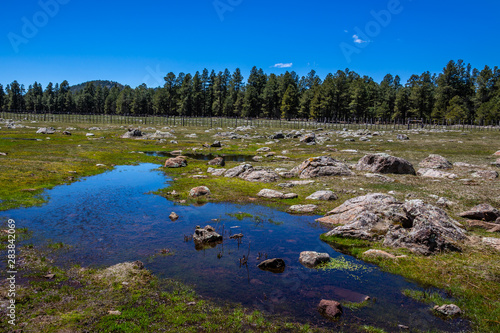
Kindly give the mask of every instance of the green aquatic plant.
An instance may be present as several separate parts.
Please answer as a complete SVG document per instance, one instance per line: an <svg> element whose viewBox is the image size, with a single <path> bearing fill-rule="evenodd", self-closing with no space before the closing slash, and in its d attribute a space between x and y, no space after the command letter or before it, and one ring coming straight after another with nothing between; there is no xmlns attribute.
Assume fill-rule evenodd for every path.
<svg viewBox="0 0 500 333"><path fill-rule="evenodd" d="M357 280L361 279L359 275L371 272L373 268L352 261L348 261L345 257L336 257L338 258L333 258L329 261L325 263L318 266L318 269L324 271L333 270L342 271L346 273L351 277ZM357 274L352 274L355 272Z"/></svg>

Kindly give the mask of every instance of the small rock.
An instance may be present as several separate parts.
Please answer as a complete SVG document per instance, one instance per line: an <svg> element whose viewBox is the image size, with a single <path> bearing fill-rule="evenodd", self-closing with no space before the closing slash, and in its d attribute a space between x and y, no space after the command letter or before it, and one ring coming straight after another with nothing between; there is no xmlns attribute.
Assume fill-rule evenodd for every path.
<svg viewBox="0 0 500 333"><path fill-rule="evenodd" d="M48 279L54 279L55 278L55 274L50 273L50 274L45 275L44 277Z"/></svg>
<svg viewBox="0 0 500 333"><path fill-rule="evenodd" d="M340 303L335 301L329 300L324 300L324 299L319 302L318 309L319 313L329 319L335 319L341 316L343 312L342 308Z"/></svg>
<svg viewBox="0 0 500 333"><path fill-rule="evenodd" d="M459 177L455 174L438 170L434 169L428 169L422 168L417 171L417 175L427 178L438 178L445 179L443 178L451 179L455 179Z"/></svg>
<svg viewBox="0 0 500 333"><path fill-rule="evenodd" d="M179 217L178 214L177 214L174 212L172 212L169 216L169 217L172 221L176 221Z"/></svg>
<svg viewBox="0 0 500 333"><path fill-rule="evenodd" d="M498 172L491 170L479 170L472 173L472 177L477 178L481 178L489 180L492 180L498 178L499 176Z"/></svg>
<svg viewBox="0 0 500 333"><path fill-rule="evenodd" d="M179 157L170 158L165 161L164 167L167 168L176 168L185 167L187 166L187 162L185 158L181 156L177 156Z"/></svg>
<svg viewBox="0 0 500 333"><path fill-rule="evenodd" d="M455 202L449 200L443 197L441 197L437 200L436 204L439 206L444 207L449 207L455 205Z"/></svg>
<svg viewBox="0 0 500 333"><path fill-rule="evenodd" d="M230 239L240 239L244 237L244 235L240 233L238 234L237 234L230 236Z"/></svg>
<svg viewBox="0 0 500 333"><path fill-rule="evenodd" d="M296 213L311 213L315 211L317 207L318 206L314 205L310 204L311 205L294 205L290 207L289 208L290 211Z"/></svg>
<svg viewBox="0 0 500 333"><path fill-rule="evenodd" d="M63 131L62 134L65 135L70 136L73 134L71 132L67 131Z"/></svg>
<svg viewBox="0 0 500 333"><path fill-rule="evenodd" d="M214 148L218 148L222 147L222 145L220 141L214 141L214 143L210 146Z"/></svg>
<svg viewBox="0 0 500 333"><path fill-rule="evenodd" d="M493 154L493 155L498 156L500 156L500 150L498 150L498 151Z"/></svg>
<svg viewBox="0 0 500 333"><path fill-rule="evenodd" d="M380 174L368 173L364 175L366 176L364 177L370 178L374 178L379 180L383 182L390 183L394 182L395 181L394 179L387 176Z"/></svg>
<svg viewBox="0 0 500 333"><path fill-rule="evenodd" d="M294 199L298 197L298 194L294 193L286 193L288 194L284 194L283 199Z"/></svg>
<svg viewBox="0 0 500 333"><path fill-rule="evenodd" d="M408 136L403 134L398 134L397 136L397 140L404 140L402 141L410 140Z"/></svg>
<svg viewBox="0 0 500 333"><path fill-rule="evenodd" d="M488 204L481 204L476 206L465 212L459 214L459 216L475 220L496 221L500 216L500 211Z"/></svg>
<svg viewBox="0 0 500 333"><path fill-rule="evenodd" d="M258 267L263 270L272 272L273 273L282 273L284 272L286 267L285 262L283 259L277 258L273 258L275 259L270 259L263 261L262 262L258 264Z"/></svg>
<svg viewBox="0 0 500 333"><path fill-rule="evenodd" d="M91 137L96 136L92 133L87 133L86 135L87 137Z"/></svg>
<svg viewBox="0 0 500 333"><path fill-rule="evenodd" d="M7 156L7 153L1 152L0 151L0 156Z"/></svg>
<svg viewBox="0 0 500 333"><path fill-rule="evenodd" d="M444 304L446 305L439 306L435 305L434 310L446 316L453 316L457 315L461 313L461 309L457 306L454 304Z"/></svg>
<svg viewBox="0 0 500 333"><path fill-rule="evenodd" d="M487 237L483 237L482 240L483 243L497 250L498 251L500 251L500 238Z"/></svg>
<svg viewBox="0 0 500 333"><path fill-rule="evenodd" d="M337 200L338 198L336 194L331 191L318 191L310 195L305 199L310 200L319 200L324 201Z"/></svg>
<svg viewBox="0 0 500 333"><path fill-rule="evenodd" d="M276 198L281 199L284 197L284 193L275 190L269 189L262 189L257 195L257 196L267 198Z"/></svg>
<svg viewBox="0 0 500 333"><path fill-rule="evenodd" d="M387 252L381 250L371 249L366 251L361 255L363 256L367 256L383 258L390 259L394 259L397 257Z"/></svg>
<svg viewBox="0 0 500 333"><path fill-rule="evenodd" d="M47 127L43 128L39 128L36 133L39 134L54 134L56 130L54 128L50 127Z"/></svg>
<svg viewBox="0 0 500 333"><path fill-rule="evenodd" d="M208 165L216 166L220 166L224 167L225 165L225 161L224 157L217 157L208 162Z"/></svg>
<svg viewBox="0 0 500 333"><path fill-rule="evenodd" d="M190 191L190 195L191 197L210 196L211 194L211 193L208 187L204 186L201 186L193 188Z"/></svg>
<svg viewBox="0 0 500 333"><path fill-rule="evenodd" d="M419 163L420 168L431 169L449 169L453 167L453 165L447 160L443 157L439 155L433 154L431 154L426 158Z"/></svg>
<svg viewBox="0 0 500 333"><path fill-rule="evenodd" d="M304 251L300 253L299 262L305 266L310 267L314 267L322 263L327 262L331 259L328 253L320 253L312 251Z"/></svg>
<svg viewBox="0 0 500 333"><path fill-rule="evenodd" d="M271 150L271 148L267 147L263 147L259 149L257 149L257 152L270 152Z"/></svg>
<svg viewBox="0 0 500 333"><path fill-rule="evenodd" d="M316 135L313 133L308 133L310 134L306 134L301 137L300 142L308 143L312 143L316 141Z"/></svg>
<svg viewBox="0 0 500 333"><path fill-rule="evenodd" d="M114 315L118 316L121 315L121 312L116 310L117 311L113 310L112 310L108 311L109 316L110 315Z"/></svg>

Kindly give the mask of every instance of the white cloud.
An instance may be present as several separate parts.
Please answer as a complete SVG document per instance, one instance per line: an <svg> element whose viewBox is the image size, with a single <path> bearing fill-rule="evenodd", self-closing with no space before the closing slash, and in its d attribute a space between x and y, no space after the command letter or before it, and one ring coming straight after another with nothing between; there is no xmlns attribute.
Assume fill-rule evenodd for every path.
<svg viewBox="0 0 500 333"><path fill-rule="evenodd" d="M359 36L355 34L355 35L352 36L354 40L354 43L360 44L368 42L366 41L365 41L360 38L359 37Z"/></svg>
<svg viewBox="0 0 500 333"><path fill-rule="evenodd" d="M293 63L278 63L271 67L276 68L291 68L293 65Z"/></svg>
<svg viewBox="0 0 500 333"><path fill-rule="evenodd" d="M345 33L348 33L348 30L344 30Z"/></svg>

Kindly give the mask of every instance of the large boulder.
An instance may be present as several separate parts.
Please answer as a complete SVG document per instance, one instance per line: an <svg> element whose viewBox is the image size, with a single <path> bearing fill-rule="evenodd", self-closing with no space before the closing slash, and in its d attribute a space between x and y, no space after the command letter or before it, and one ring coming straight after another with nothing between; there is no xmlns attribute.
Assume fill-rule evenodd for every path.
<svg viewBox="0 0 500 333"><path fill-rule="evenodd" d="M450 169L453 167L452 163L448 161L448 160L441 156L436 154L431 154L426 158L419 163L420 168L433 169Z"/></svg>
<svg viewBox="0 0 500 333"><path fill-rule="evenodd" d="M465 238L465 232L456 221L452 219L440 208L426 204L419 200L414 200L403 203L399 202L391 196L379 193L375 193L351 199L330 212L323 218L318 219L319 222L336 225L334 229L327 233L328 236L337 236L378 241L382 241L385 246L398 248L402 247L410 249L414 253L427 255L442 250L459 250L457 243Z"/></svg>
<svg viewBox="0 0 500 333"><path fill-rule="evenodd" d="M488 204L481 204L476 206L465 212L459 214L460 218L461 217L467 218L475 220L482 220L490 222L491 221L496 221L500 216L500 211Z"/></svg>
<svg viewBox="0 0 500 333"><path fill-rule="evenodd" d="M302 179L318 177L329 176L351 176L354 174L349 169L347 165L330 157L327 156L315 157L307 159L298 166L290 171L297 175Z"/></svg>
<svg viewBox="0 0 500 333"><path fill-rule="evenodd" d="M186 167L187 165L187 161L184 157L180 156L176 157L167 159L164 165L165 168L175 168Z"/></svg>
<svg viewBox="0 0 500 333"><path fill-rule="evenodd" d="M320 314L329 319L336 319L342 315L343 311L340 303L332 300L321 300L318 306L318 310Z"/></svg>
<svg viewBox="0 0 500 333"><path fill-rule="evenodd" d="M396 174L408 174L415 175L416 173L414 169L412 164L406 160L401 158L392 156L384 153L380 153L378 154L369 154L360 159L356 165L356 169L363 171L369 171L373 173L380 173L385 174L389 173Z"/></svg>
<svg viewBox="0 0 500 333"><path fill-rule="evenodd" d="M314 267L326 262L330 261L330 257L328 253L320 253L312 251L304 251L300 253L299 262L305 266L310 267Z"/></svg>
<svg viewBox="0 0 500 333"><path fill-rule="evenodd" d="M403 208L407 213L409 223L411 223L411 227L406 228L399 225L393 225L385 237L384 245L392 247L402 247L410 249L412 252L427 255L440 251L449 250L460 250L457 242L465 239L465 232L457 222L449 217L443 209L424 203L420 200L412 200L403 204Z"/></svg>
<svg viewBox="0 0 500 333"><path fill-rule="evenodd" d="M256 182L269 183L274 182L280 179L280 177L276 172L269 170L258 170L250 169L239 175L241 179L252 182Z"/></svg>

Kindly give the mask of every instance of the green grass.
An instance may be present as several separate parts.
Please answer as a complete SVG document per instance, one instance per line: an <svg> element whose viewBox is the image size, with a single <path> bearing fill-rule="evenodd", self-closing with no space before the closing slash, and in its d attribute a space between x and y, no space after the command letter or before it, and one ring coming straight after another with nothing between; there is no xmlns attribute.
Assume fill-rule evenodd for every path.
<svg viewBox="0 0 500 333"><path fill-rule="evenodd" d="M425 291L408 289L404 289L403 291L402 289L402 294L419 302L436 305L442 305L448 302L438 293L436 292L429 292Z"/></svg>

